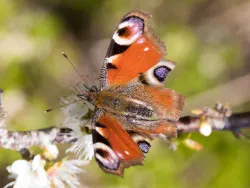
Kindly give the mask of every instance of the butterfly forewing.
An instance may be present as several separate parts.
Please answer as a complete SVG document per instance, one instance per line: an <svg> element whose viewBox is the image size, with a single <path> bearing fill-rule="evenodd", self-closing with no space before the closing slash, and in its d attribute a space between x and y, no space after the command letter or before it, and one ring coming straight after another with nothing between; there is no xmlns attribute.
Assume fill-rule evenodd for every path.
<svg viewBox="0 0 250 188"><path fill-rule="evenodd" d="M160 61L166 53L164 44L158 39L146 21L151 17L149 15L142 13L138 11L133 11L135 12L130 13L123 18L112 38L104 63L101 75L101 88L107 87L109 86L122 84L126 83L139 76L140 73L144 73Z"/></svg>

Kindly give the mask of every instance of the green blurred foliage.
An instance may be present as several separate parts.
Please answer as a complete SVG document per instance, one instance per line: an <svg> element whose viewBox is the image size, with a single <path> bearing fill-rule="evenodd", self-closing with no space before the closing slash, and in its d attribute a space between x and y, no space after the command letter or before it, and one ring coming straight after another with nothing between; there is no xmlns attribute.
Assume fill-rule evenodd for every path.
<svg viewBox="0 0 250 188"><path fill-rule="evenodd" d="M85 1L75 0L70 1L62 0L22 0L16 1L0 0L0 87L4 89L4 105L8 113L9 119L8 123L11 130L28 130L60 124L61 117L60 113L56 111L46 115L43 111L47 108L58 106L60 97L72 93L71 89L80 80L73 69L61 55L62 50L66 52L79 69L87 83L93 84L97 82L98 74L111 36L120 18L126 13L134 9L145 11L153 15L153 25L161 39L166 43L168 52L167 58L177 62L177 67L169 77L167 81L167 85L188 97L213 88L250 72L249 61L250 57L248 31L248 14L237 21L237 16L241 11L250 12L250 8L246 10L242 7L249 7L249 3L245 1L208 0L176 1L171 0L137 1L130 0L126 1L104 0ZM249 176L250 168L250 155L249 142L238 140L229 132L215 132L209 137L203 137L198 134L192 134L192 139L199 141L205 148L201 151L192 151L181 145L177 151L170 151L166 143L159 141L153 141L153 146L145 161L144 166L132 167L126 170L124 179L103 173L97 166L94 160L86 169L87 173L82 174L82 184L91 187L231 187L250 187L250 180ZM5 167L20 157L16 152L8 151L1 149L0 161L1 165L0 174L2 178L1 187L8 182ZM249 101L243 100L240 104L233 106L233 109L250 110ZM214 99L227 101L227 93L223 93L222 98ZM212 107L216 101L210 101L209 103ZM187 101L186 108L191 111ZM205 97L201 102L207 101ZM237 99L242 97L238 94Z"/></svg>

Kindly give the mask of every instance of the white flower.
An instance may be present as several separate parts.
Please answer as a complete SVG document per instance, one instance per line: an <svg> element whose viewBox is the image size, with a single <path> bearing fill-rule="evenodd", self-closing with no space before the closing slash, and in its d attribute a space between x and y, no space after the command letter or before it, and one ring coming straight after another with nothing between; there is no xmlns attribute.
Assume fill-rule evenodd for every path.
<svg viewBox="0 0 250 188"><path fill-rule="evenodd" d="M40 136L40 140L42 141L42 145L41 147L45 150L43 154L44 154L46 158L52 160L57 158L59 154L59 151L56 145L52 143L50 139L51 137L48 135L42 132L38 135Z"/></svg>
<svg viewBox="0 0 250 188"><path fill-rule="evenodd" d="M74 140L74 139L78 140L65 152L71 152L75 154L81 160L84 156L84 160L91 160L94 154L92 135L84 134L83 135L82 129L83 127L87 127L91 129L91 125L87 124L89 123L89 119L84 119L83 117L90 111L88 110L93 110L93 106L87 102L85 101L74 103L74 102L78 100L79 102L79 98L74 95L66 98L61 98L61 101L62 105L66 105L65 107L61 108L65 116L66 117L64 121L63 126L72 129L72 132L68 133L64 133L67 134L69 140Z"/></svg>
<svg viewBox="0 0 250 188"><path fill-rule="evenodd" d="M89 111L89 109L92 109L93 111L93 107L87 102L82 100L76 96L74 95L73 95L66 98L61 98L61 101L60 101L63 107L61 109L63 112L65 116L65 119L62 126L65 127L69 128L75 131L76 132L80 132L81 128L82 127L86 125L89 121L89 119L85 119L83 118Z"/></svg>
<svg viewBox="0 0 250 188"><path fill-rule="evenodd" d="M45 162L46 161L42 160L40 155L36 155L32 161L20 160L15 161L11 166L7 167L8 172L12 174L13 175L11 176L16 178L16 180L10 183L3 188L5 188L9 187L13 185L14 188L49 188L50 186L50 182L47 174L44 168Z"/></svg>
<svg viewBox="0 0 250 188"><path fill-rule="evenodd" d="M63 188L67 187L64 185L67 185L71 188L79 188L80 186L80 184L79 179L77 175L83 171L80 167L89 163L89 161L77 160L63 160L65 161L55 163L52 167L48 169L48 175L51 182L51 186L54 188Z"/></svg>
<svg viewBox="0 0 250 188"><path fill-rule="evenodd" d="M70 134L78 140L65 152L70 152L74 153L77 157L78 159L82 159L84 156L84 160L91 160L93 158L94 152L93 144L92 135L88 134L86 135L81 134L83 133L79 133L71 132Z"/></svg>

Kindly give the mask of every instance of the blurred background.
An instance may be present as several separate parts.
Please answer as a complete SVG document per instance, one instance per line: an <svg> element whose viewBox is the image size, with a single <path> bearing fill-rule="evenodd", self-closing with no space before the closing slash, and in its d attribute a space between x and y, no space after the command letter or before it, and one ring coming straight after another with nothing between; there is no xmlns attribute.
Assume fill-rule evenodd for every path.
<svg viewBox="0 0 250 188"><path fill-rule="evenodd" d="M62 56L60 52L66 52L81 74L85 82L90 85L98 83L99 72L111 37L115 28L124 14L135 9L147 12L153 15L151 24L161 39L166 43L168 54L166 58L177 62L177 66L167 80L167 86L172 88L185 95L187 99L183 115L190 114L191 110L197 107L212 106L217 102L230 103L234 112L250 111L250 14L250 2L245 0L156 0L152 1L138 0L108 0L70 0L0 0L0 88L4 88L4 106L8 114L8 130L28 130L59 125L62 120L59 110L47 114L43 113L45 109L58 106L60 97L69 95L76 84L80 79L72 67ZM199 141L205 147L201 152L193 151L181 145L177 151L170 151L166 143L159 141L153 141L153 146L146 158L143 166L131 167L125 171L125 179L103 173L94 161L86 168L86 172L81 175L82 187L178 187L250 187L250 142L236 139L230 132L213 132L211 136L205 138L197 133L191 135L192 139ZM0 149L0 188L8 182L6 167L21 156L16 152Z"/></svg>

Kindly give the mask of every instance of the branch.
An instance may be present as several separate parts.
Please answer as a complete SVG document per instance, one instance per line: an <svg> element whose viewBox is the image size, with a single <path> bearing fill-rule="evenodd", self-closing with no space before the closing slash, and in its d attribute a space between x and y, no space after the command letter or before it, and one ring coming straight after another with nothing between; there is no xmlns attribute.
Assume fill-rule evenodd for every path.
<svg viewBox="0 0 250 188"><path fill-rule="evenodd" d="M66 133L73 131L67 128L59 128L51 127L53 128L42 129L31 131L18 132L12 131L8 131L4 129L0 129L0 147L3 148L18 151L20 151L24 148L28 148L34 146L39 146L43 145L42 137L46 135L52 143L56 144L71 143L76 141L69 138ZM236 133L236 131L243 128L250 127L250 112L240 113L234 114L227 118L225 118L224 123L225 123L223 128L218 128L218 123L221 124L221 122L214 118L211 119L212 123L211 126L214 131L224 131L228 130ZM177 123L178 134L194 132L198 132L200 128L201 121L200 117L196 116L186 116L181 118Z"/></svg>
<svg viewBox="0 0 250 188"><path fill-rule="evenodd" d="M16 132L12 131L8 131L4 129L0 129L0 147L3 148L17 151L21 151L24 148L28 148L34 146L43 146L43 138L44 136L48 137L51 142L55 144L71 143L77 141L74 139L73 141L66 133L70 133L72 130L68 128L59 128L51 127L53 128L42 129L30 131ZM224 131L229 130L236 134L239 130L243 128L250 127L250 112L246 112L242 113L232 114L230 117L226 118L222 121L218 118L210 117L208 121L212 123L211 124L212 130L217 131ZM199 131L202 119L198 116L186 116L181 118L177 123L178 134L184 133L197 132Z"/></svg>
<svg viewBox="0 0 250 188"><path fill-rule="evenodd" d="M0 148L8 149L18 151L22 151L22 149L28 148L34 146L43 146L44 144L44 140L46 140L54 144L59 144L72 142L73 141L67 133L71 132L71 129L65 128L58 128L54 127L43 129L34 130L28 131L8 131L6 128L6 119L7 117L5 112L2 106L2 97L3 91L0 87Z"/></svg>
<svg viewBox="0 0 250 188"><path fill-rule="evenodd" d="M52 128L34 130L32 131L23 131L17 132L13 131L9 131L5 129L0 129L0 148L10 149L11 150L20 151L25 148L28 148L34 146L43 146L44 144L44 138L46 137L48 141L54 144L56 144L69 143L73 141L67 134L64 134L71 131L70 129L62 128L56 128L52 127Z"/></svg>
<svg viewBox="0 0 250 188"><path fill-rule="evenodd" d="M212 130L219 131L223 131L227 130L232 131L236 131L236 130L248 127L250 127L250 112L244 112L242 113L237 113L233 114L229 117L224 119L223 122L222 121L215 118L210 118L209 121L213 123L211 123ZM182 133L195 132L199 131L201 122L201 118L197 116L187 116L180 118L180 119L177 124L178 133ZM222 123L224 123L224 125L225 126L221 127L217 125Z"/></svg>

